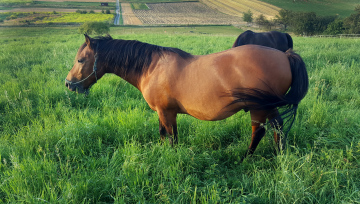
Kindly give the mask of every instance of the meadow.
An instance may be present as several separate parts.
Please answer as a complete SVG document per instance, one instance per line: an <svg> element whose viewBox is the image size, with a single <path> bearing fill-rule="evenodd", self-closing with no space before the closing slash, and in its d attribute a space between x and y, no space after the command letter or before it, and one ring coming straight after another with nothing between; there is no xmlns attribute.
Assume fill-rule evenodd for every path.
<svg viewBox="0 0 360 204"><path fill-rule="evenodd" d="M267 134L262 140L253 156L239 163L250 142L251 127L249 114L242 111L223 121L212 122L200 121L186 115L178 115L179 143L174 149L167 142L162 145L159 140L157 114L150 109L138 90L117 76L107 74L95 84L87 97L68 91L64 84L64 79L72 67L77 50L85 38L77 33L77 28L70 27L62 28L29 28L0 28L0 203L360 203L360 63L359 54L360 39L335 39L293 37L295 50L302 56L307 66L310 82L309 92L300 104L294 125L289 133L286 150L275 155L271 128L267 126ZM177 47L193 54L207 54L229 49L241 30L229 26L205 27L154 27L150 28L112 27L110 33L114 38L133 39L164 46Z"/></svg>
<svg viewBox="0 0 360 204"><path fill-rule="evenodd" d="M335 15L344 18L350 16L354 12L355 6L360 4L358 0L345 0L347 1L341 0L297 0L293 1L285 0L262 0L262 1L276 6L281 8L298 12L314 12L318 15L323 16L331 16Z"/></svg>

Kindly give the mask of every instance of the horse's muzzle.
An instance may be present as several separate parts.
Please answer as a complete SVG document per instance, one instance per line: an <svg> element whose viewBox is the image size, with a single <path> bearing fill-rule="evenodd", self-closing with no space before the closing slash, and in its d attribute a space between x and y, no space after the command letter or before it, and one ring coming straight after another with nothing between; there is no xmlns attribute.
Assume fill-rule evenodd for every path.
<svg viewBox="0 0 360 204"><path fill-rule="evenodd" d="M86 93L87 95L88 91L88 90L84 88L79 84L75 84L70 81L66 80L65 81L65 85L70 91L74 91L78 93Z"/></svg>

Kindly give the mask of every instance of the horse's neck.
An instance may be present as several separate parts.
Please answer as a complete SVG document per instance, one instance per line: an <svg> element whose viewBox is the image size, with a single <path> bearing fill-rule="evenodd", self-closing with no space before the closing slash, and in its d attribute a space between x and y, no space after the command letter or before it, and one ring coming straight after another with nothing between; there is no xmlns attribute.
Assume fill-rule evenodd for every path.
<svg viewBox="0 0 360 204"><path fill-rule="evenodd" d="M120 77L134 86L139 89L139 86L138 88L140 81L140 79L141 77L137 75L132 73L124 74L124 72L119 68L115 68L112 73Z"/></svg>

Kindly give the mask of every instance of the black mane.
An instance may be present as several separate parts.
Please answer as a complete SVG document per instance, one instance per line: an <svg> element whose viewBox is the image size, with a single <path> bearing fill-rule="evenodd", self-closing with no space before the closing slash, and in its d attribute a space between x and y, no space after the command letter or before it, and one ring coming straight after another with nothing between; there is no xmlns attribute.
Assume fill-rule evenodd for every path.
<svg viewBox="0 0 360 204"><path fill-rule="evenodd" d="M98 59L103 62L106 68L121 71L124 76L131 74L143 74L152 62L152 54L157 54L161 56L166 52L170 52L178 54L181 57L186 59L192 57L192 55L186 52L176 48L158 46L134 40L120 40L114 39L109 35L105 37L96 37L94 44L94 50L97 46Z"/></svg>

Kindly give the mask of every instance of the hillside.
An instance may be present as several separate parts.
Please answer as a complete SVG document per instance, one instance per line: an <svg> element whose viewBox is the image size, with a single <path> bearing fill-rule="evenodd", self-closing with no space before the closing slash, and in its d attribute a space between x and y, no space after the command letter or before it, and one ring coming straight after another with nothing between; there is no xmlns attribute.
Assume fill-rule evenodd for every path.
<svg viewBox="0 0 360 204"><path fill-rule="evenodd" d="M305 12L314 12L318 15L325 16L334 15L338 15L341 17L345 17L349 16L353 13L355 6L360 4L360 0L294 0L296 1L290 0L260 0L262 1L271 4L280 8L294 11Z"/></svg>

